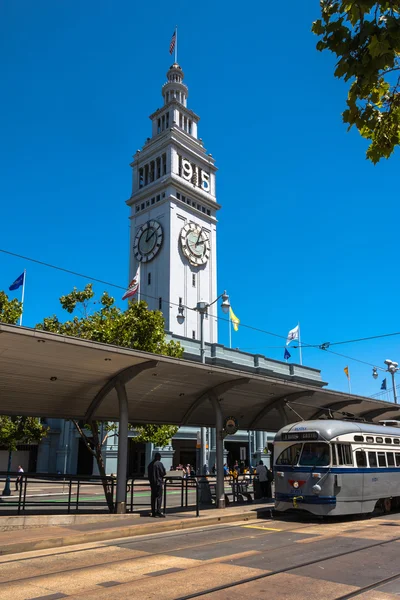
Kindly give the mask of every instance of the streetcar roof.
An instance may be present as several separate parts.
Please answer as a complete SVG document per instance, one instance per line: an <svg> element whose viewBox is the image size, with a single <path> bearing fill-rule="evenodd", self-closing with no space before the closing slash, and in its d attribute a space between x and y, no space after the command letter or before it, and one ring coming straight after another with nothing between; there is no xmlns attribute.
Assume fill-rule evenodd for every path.
<svg viewBox="0 0 400 600"><path fill-rule="evenodd" d="M301 421L284 427L275 435L275 441L281 441L282 437L282 433L297 433L317 431L322 437L328 440L332 439L338 436L352 433L357 434L369 434L385 436L395 436L400 437L400 428L398 427L380 425L371 423L348 421L329 419L319 419L321 420Z"/></svg>

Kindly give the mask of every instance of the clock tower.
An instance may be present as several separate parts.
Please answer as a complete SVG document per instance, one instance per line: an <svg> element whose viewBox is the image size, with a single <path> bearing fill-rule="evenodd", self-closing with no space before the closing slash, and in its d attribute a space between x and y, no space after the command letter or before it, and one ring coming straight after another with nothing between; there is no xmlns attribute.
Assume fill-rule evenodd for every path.
<svg viewBox="0 0 400 600"><path fill-rule="evenodd" d="M130 281L140 264L140 278L139 297L148 303L149 309L163 311L166 330L178 335L195 339L200 337L200 314L190 309L200 302L210 303L217 298L216 247L216 213L220 207L216 201L215 177L216 169L212 155L206 153L202 140L198 138L198 127L199 117L187 107L188 87L183 83L184 75L180 66L174 62L167 74L167 81L162 88L163 106L150 115L152 123L152 134L141 149L136 152L132 163L133 175L132 194L127 203L131 208L130 261ZM217 342L216 305L212 305L204 322L204 340L211 343ZM179 324L177 317L179 304L185 305L185 320Z"/></svg>

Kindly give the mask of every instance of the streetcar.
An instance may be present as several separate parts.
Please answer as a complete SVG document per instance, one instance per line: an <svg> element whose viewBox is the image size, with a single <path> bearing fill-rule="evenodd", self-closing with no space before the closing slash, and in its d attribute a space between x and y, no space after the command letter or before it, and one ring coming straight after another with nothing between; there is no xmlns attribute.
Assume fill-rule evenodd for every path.
<svg viewBox="0 0 400 600"><path fill-rule="evenodd" d="M387 512L400 507L400 421L382 421L378 424L362 422L327 419L300 422L283 427L275 436L274 449L275 509L282 512L291 509L304 510L316 515L327 516L366 513L370 513L377 509Z"/></svg>

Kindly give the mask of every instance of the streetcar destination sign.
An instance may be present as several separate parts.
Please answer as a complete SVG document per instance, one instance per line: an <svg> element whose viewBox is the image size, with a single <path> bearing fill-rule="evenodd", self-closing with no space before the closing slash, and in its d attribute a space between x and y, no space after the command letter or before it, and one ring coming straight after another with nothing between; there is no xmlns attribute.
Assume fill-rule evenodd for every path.
<svg viewBox="0 0 400 600"><path fill-rule="evenodd" d="M282 433L282 441L296 441L313 440L317 440L319 436L317 432L306 432L302 431L304 432L296 432Z"/></svg>

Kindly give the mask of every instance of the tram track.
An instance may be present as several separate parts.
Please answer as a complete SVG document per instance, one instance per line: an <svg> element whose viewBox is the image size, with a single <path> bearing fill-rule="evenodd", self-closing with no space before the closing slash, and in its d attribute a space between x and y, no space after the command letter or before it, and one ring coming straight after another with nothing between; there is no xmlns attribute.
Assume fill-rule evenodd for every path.
<svg viewBox="0 0 400 600"><path fill-rule="evenodd" d="M227 584L210 588L187 595L175 598L178 600L187 600L220 591L272 577L281 573L287 573L298 569L367 550L400 541L400 535L389 540L382 540L343 552L335 552L325 557L301 562L284 568L247 578ZM42 577L76 573L101 567L110 567L119 565L127 561L132 562L139 561L146 556L134 557L108 561L96 561L92 564L67 568L63 568L43 573L22 577L20 572L16 577L0 582L0 589L7 585L15 582L22 583L33 582ZM224 539L220 540L206 541L199 543L192 539L190 545L182 544L172 550L174 552L202 546L210 546L229 541L235 542L252 537L250 530L247 535L234 536L228 540ZM351 594L340 597L340 600L355 597L359 594L394 580L400 577L400 573L387 578L380 580ZM57 556L76 554L90 550L95 551L99 549L115 545L111 543L82 548L72 549L62 552L58 552ZM282 532L294 533L305 532L311 528L315 528L316 523L314 522L282 530ZM118 542L119 546L131 545L140 546L154 536L146 536L129 541L125 539ZM5 566L9 563L41 559L45 560L50 554L46 553L39 556L8 560L0 563ZM171 555L171 549L150 554L153 560L157 556L161 557ZM198 533L205 533L208 528L202 528L201 530L185 532L184 537L191 537ZM178 531L161 536L165 539L179 537L183 533ZM246 527L241 523L233 526L229 525L222 527L219 531ZM293 541L279 546L279 551L293 546ZM340 533L332 533L331 538L340 537ZM290 520L281 520L281 524L290 524ZM267 526L264 534L272 534ZM198 566L184 569L189 572ZM279 525L279 521L274 519L273 524ZM208 564L208 560L204 560L204 567ZM320 536L316 535L315 542ZM351 520L347 524L352 525Z"/></svg>
<svg viewBox="0 0 400 600"><path fill-rule="evenodd" d="M341 557L355 554L370 549L395 543L400 541L400 536L390 540L380 541L363 547L350 550L343 552L337 552L322 558L312 560L304 561L298 564L250 577L234 582L232 582L193 593L177 597L175 600L189 600L210 594L231 589L246 584L267 579L280 574L290 573L290 572ZM392 576L383 579L345 595L336 598L335 600L346 600L357 596L365 592L376 588L400 578L400 572Z"/></svg>

